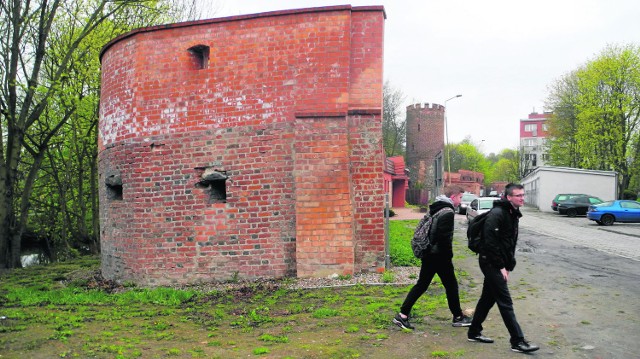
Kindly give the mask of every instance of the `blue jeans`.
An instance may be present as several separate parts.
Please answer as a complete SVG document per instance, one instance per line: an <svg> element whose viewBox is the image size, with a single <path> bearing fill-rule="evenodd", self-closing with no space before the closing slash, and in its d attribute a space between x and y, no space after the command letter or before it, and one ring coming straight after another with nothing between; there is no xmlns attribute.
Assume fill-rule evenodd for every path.
<svg viewBox="0 0 640 359"><path fill-rule="evenodd" d="M502 319L510 334L511 338L511 343L515 344L524 338L523 333L517 321L514 310L513 304L507 284L499 268L496 268L484 260L481 255L479 260L480 268L485 277L481 296L477 304L471 325L468 332L469 337L477 335L481 333L483 328L482 325L493 305L497 303Z"/></svg>
<svg viewBox="0 0 640 359"><path fill-rule="evenodd" d="M453 263L451 258L440 255L431 255L427 254L421 261L422 262L418 280L409 292L401 308L400 312L408 316L413 306L420 296L426 292L435 275L438 275L445 289L449 308L453 315L457 317L463 314L460 305L458 283L454 271Z"/></svg>

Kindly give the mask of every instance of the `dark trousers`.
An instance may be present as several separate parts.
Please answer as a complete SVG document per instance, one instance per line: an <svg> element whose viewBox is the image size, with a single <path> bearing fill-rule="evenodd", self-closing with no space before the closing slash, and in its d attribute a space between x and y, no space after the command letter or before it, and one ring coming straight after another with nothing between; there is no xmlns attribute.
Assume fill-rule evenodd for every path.
<svg viewBox="0 0 640 359"><path fill-rule="evenodd" d="M418 281L410 290L401 308L401 313L409 316L413 306L420 296L426 292L435 274L438 275L445 289L449 308L452 313L456 317L462 315L460 304L458 288L458 283L454 271L452 259L437 255L426 255L422 260Z"/></svg>
<svg viewBox="0 0 640 359"><path fill-rule="evenodd" d="M503 321L509 332L511 337L511 343L516 343L524 337L523 333L516 319L512 301L507 283L499 269L486 262L481 257L480 262L480 267L485 277L481 296L477 304L471 325L469 328L469 336L473 336L481 333L483 328L482 325L493 305L497 303Z"/></svg>

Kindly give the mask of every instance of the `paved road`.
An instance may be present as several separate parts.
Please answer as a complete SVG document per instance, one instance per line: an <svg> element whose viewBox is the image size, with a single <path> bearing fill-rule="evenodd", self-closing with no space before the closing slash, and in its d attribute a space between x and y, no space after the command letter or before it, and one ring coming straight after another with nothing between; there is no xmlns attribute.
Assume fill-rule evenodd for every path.
<svg viewBox="0 0 640 359"><path fill-rule="evenodd" d="M581 216L572 218L554 213L542 212L524 206L521 223L522 227L534 232L598 250L602 252L640 262L640 223L616 223L612 226L602 226Z"/></svg>

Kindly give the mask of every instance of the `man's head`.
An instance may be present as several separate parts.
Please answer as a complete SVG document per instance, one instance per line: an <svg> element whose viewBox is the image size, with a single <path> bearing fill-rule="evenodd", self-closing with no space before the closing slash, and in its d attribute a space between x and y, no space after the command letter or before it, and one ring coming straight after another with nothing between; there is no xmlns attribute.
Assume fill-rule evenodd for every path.
<svg viewBox="0 0 640 359"><path fill-rule="evenodd" d="M461 201L462 195L464 193L464 189L460 186L456 185L451 185L444 188L444 195L452 200L454 207L455 207L459 206Z"/></svg>
<svg viewBox="0 0 640 359"><path fill-rule="evenodd" d="M510 183L505 186L505 197L516 209L524 205L524 187L520 184Z"/></svg>

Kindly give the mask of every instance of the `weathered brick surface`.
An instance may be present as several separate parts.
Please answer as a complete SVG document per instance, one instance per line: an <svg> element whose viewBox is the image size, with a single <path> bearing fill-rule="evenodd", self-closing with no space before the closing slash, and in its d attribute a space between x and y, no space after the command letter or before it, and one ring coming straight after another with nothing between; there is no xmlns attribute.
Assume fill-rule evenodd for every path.
<svg viewBox="0 0 640 359"><path fill-rule="evenodd" d="M103 274L108 278L152 285L263 277L312 276L379 270L384 266L383 177L383 157L381 136L382 60L384 13L382 7L331 7L277 12L209 20L136 30L107 44L102 55L103 76L99 133L100 208ZM213 170L226 175L226 201L216 200L202 184L203 174ZM210 47L208 67L202 69L189 49L201 45ZM112 174L122 178L122 197L118 200L104 182Z"/></svg>

